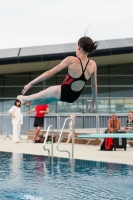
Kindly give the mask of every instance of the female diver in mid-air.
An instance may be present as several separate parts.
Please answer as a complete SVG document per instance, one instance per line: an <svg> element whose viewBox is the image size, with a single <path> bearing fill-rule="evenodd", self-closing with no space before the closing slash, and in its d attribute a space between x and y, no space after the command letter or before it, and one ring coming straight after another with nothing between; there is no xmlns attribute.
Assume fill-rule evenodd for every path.
<svg viewBox="0 0 133 200"><path fill-rule="evenodd" d="M91 76L92 99L90 102L90 111L91 113L93 109L96 101L97 93L97 67L95 61L91 60L88 59L89 54L90 54L97 48L98 44L97 42L93 42L91 38L85 36L79 39L78 44L76 48L76 56L78 57L70 56L65 58L61 63L50 70L45 72L26 85L25 85L23 90L22 91L22 95L17 96L17 99L23 104L27 106L31 105L32 104L48 104L54 101L61 101L71 103L77 100L81 94L82 91ZM66 68L68 68L68 72L64 80L61 85L52 86L46 89L35 94L34 94L27 96L23 96L31 87L39 82L43 81L50 78L55 74Z"/></svg>

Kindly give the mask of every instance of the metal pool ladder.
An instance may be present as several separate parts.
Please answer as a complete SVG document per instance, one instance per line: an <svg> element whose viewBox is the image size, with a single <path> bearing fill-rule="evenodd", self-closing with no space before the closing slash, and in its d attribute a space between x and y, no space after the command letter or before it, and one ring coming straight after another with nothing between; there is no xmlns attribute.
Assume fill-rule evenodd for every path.
<svg viewBox="0 0 133 200"><path fill-rule="evenodd" d="M75 125L74 120L70 117L69 117L65 119L61 132L58 140L57 146L57 150L61 152L67 152L69 156L69 160L70 158L70 152L66 150L60 150L59 148L59 144L61 140L64 128L66 124L66 123L69 119L72 120L73 125L72 128L72 160L74 157L74 123Z"/></svg>
<svg viewBox="0 0 133 200"><path fill-rule="evenodd" d="M51 143L52 141L51 148L51 155L53 158L53 126L51 125L49 125L47 131L43 145L43 149L48 151L48 157L50 157L50 150L45 148L46 143L47 141L48 135L50 130L52 130L52 139Z"/></svg>

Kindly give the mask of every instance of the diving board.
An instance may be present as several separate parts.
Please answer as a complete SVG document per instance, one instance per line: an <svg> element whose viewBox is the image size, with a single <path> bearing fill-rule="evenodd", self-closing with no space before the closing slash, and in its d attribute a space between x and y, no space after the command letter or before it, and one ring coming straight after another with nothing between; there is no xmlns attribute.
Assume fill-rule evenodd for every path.
<svg viewBox="0 0 133 200"><path fill-rule="evenodd" d="M78 135L78 138L133 138L133 133L110 133L104 134L98 133L100 134L84 134Z"/></svg>

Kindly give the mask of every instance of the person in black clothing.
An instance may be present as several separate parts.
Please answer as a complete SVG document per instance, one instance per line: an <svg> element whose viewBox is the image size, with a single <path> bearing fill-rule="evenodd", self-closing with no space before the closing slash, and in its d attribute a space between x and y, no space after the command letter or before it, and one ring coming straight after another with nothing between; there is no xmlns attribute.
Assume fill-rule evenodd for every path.
<svg viewBox="0 0 133 200"><path fill-rule="evenodd" d="M132 115L133 117L133 112L132 111L128 111L128 118L124 127L123 131L126 132L130 132L131 133L132 132L133 134L133 119ZM128 141L127 143L127 147L131 147Z"/></svg>

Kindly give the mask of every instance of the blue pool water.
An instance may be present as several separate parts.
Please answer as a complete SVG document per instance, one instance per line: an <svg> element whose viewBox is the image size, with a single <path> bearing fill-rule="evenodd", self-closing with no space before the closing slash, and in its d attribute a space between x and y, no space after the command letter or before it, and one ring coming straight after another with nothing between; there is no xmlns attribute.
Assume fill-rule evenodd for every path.
<svg viewBox="0 0 133 200"><path fill-rule="evenodd" d="M78 160L74 160L74 163L73 163L67 159L59 158L48 159L47 157L41 156L22 154L0 152L0 200L6 200L10 199L17 200L51 200L55 199L60 200L67 200L80 199L84 200L88 199L93 200L133 200L133 165L124 165L109 163L98 162Z"/></svg>

